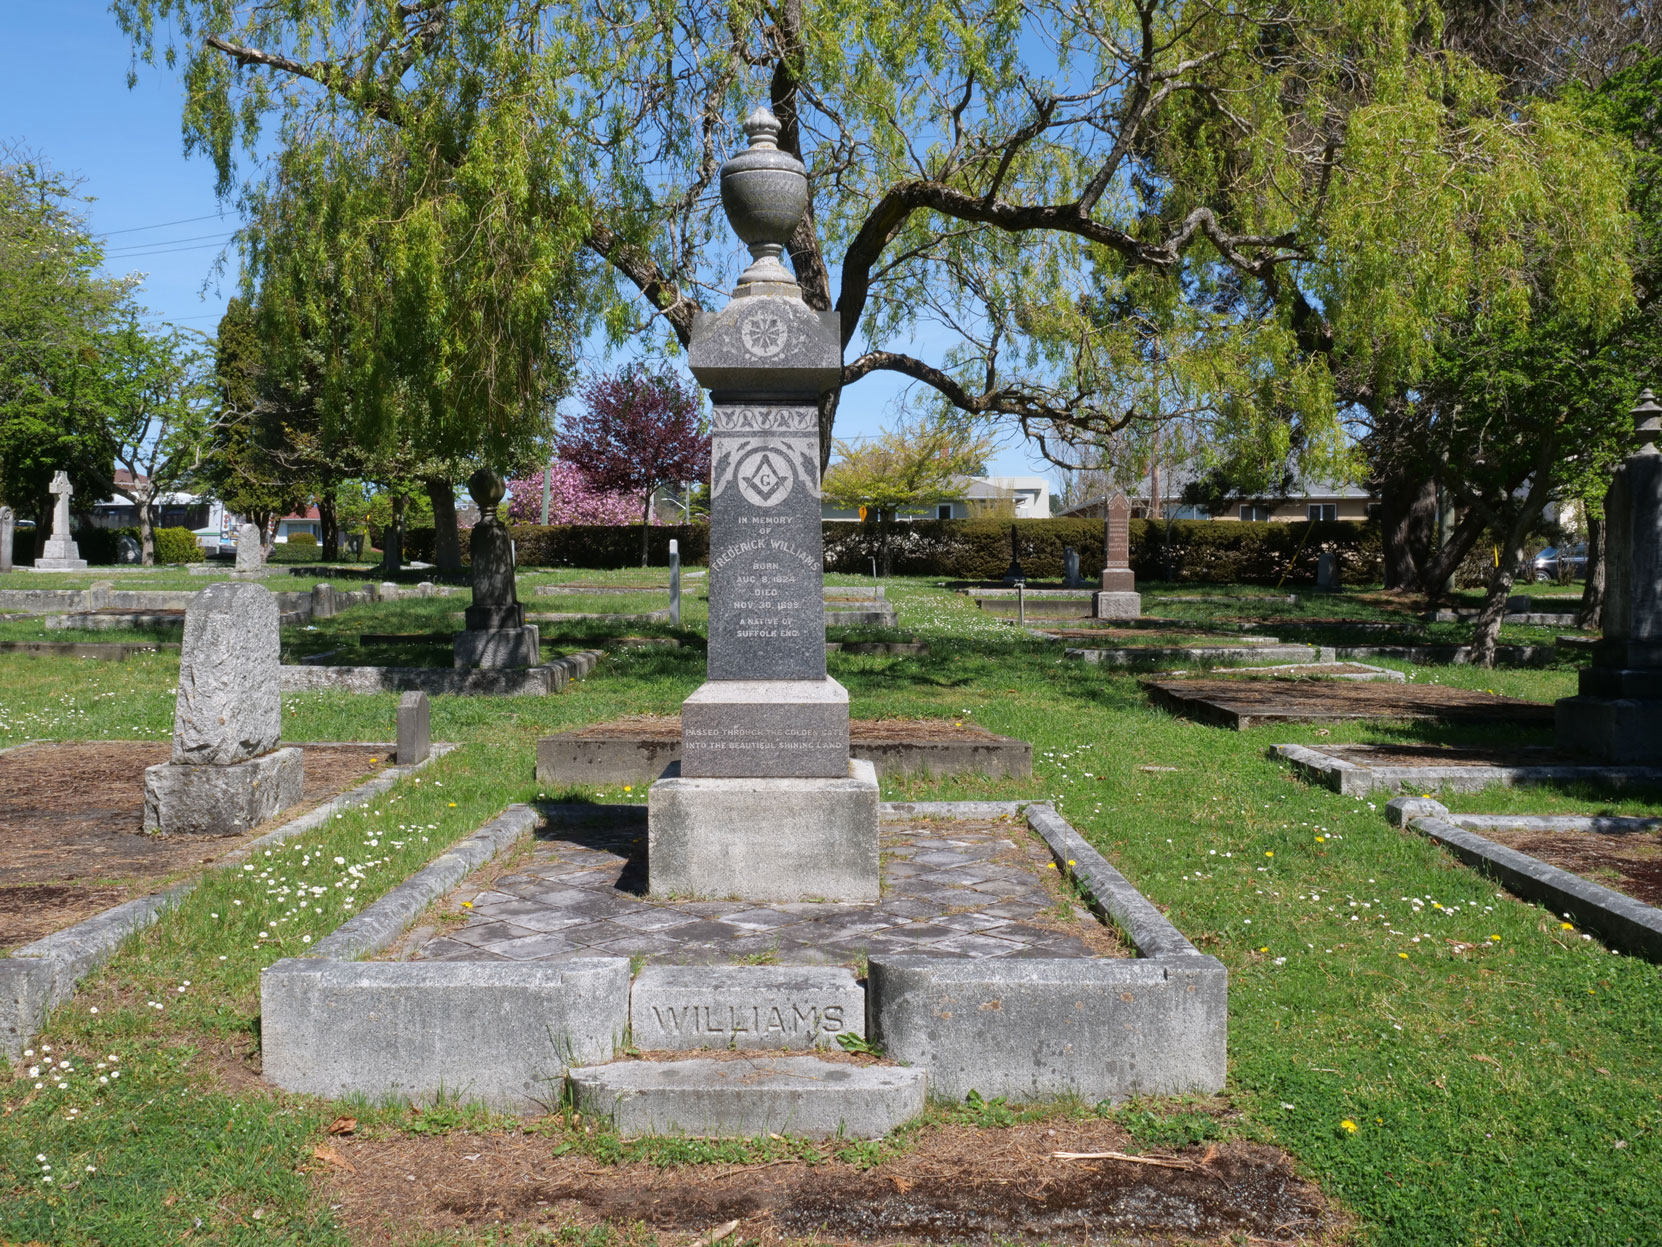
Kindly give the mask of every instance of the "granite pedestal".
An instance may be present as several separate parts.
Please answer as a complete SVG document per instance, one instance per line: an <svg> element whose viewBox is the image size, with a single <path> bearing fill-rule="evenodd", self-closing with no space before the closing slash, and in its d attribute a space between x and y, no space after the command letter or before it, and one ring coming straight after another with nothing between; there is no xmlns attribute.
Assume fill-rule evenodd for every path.
<svg viewBox="0 0 1662 1247"><path fill-rule="evenodd" d="M672 764L649 791L648 858L651 895L786 902L874 902L879 899L878 782L872 763L851 759L845 779L683 778L680 764Z"/></svg>
<svg viewBox="0 0 1662 1247"><path fill-rule="evenodd" d="M532 667L540 663L540 635L538 625L527 625L523 627L464 631L455 634L453 644L453 666L458 669L474 668L493 669Z"/></svg>
<svg viewBox="0 0 1662 1247"><path fill-rule="evenodd" d="M1093 596L1093 618L1104 619L1139 618L1141 614L1141 595L1135 592L1099 592Z"/></svg>
<svg viewBox="0 0 1662 1247"><path fill-rule="evenodd" d="M145 772L143 825L146 832L218 835L239 834L271 818L300 800L304 779L303 751L295 746L285 748L233 765L188 766L166 763L148 767Z"/></svg>

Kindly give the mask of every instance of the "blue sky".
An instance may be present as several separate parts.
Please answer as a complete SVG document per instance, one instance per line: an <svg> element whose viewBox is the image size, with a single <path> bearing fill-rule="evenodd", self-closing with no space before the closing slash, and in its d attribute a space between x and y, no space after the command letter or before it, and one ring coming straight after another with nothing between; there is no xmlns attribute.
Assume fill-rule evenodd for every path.
<svg viewBox="0 0 1662 1247"><path fill-rule="evenodd" d="M162 67L141 67L138 85L130 91L125 82L130 60L127 42L102 0L0 0L6 38L0 40L0 142L23 143L60 171L80 176L91 229L105 236L110 271L146 274L139 298L156 318L211 332L238 285L235 255L226 255L224 272L216 274L221 244L239 221L214 198L212 165L202 157L185 159L179 123L181 88L176 75ZM892 422L899 384L879 374L845 391L837 420L837 435L853 439L875 434ZM989 467L996 475L1044 474L1042 462L1026 453L1018 438L1009 438Z"/></svg>

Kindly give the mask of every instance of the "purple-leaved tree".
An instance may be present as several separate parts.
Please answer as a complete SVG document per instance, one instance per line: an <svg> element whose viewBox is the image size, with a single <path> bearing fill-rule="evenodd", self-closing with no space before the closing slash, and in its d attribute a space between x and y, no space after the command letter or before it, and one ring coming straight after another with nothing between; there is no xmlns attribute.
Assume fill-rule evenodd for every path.
<svg viewBox="0 0 1662 1247"><path fill-rule="evenodd" d="M636 522L636 503L632 494L597 489L584 471L575 464L564 460L555 460L549 467L549 523L559 524L623 526ZM540 470L510 482L511 500L507 512L510 519L531 524L541 523L544 472Z"/></svg>
<svg viewBox="0 0 1662 1247"><path fill-rule="evenodd" d="M654 491L662 485L675 485L707 478L710 466L710 441L697 388L669 371L634 365L594 378L578 389L584 413L563 421L558 447L560 459L581 469L595 489L627 493L640 499L642 522L641 566L647 566L651 504Z"/></svg>

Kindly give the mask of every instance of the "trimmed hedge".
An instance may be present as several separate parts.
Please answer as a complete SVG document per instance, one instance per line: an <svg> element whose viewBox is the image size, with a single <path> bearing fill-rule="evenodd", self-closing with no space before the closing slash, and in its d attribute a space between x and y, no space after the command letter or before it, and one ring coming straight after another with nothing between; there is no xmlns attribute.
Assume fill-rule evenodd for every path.
<svg viewBox="0 0 1662 1247"><path fill-rule="evenodd" d="M1382 545L1377 526L1351 521L1283 523L1252 523L1221 521L1175 521L1168 524L1134 520L1129 525L1131 563L1138 579L1238 583L1314 583L1318 556L1325 551L1337 553L1344 582L1375 583L1383 576ZM894 573L966 580L994 580L1003 577L1011 558L1010 527L1016 525L1024 572L1033 579L1061 579L1064 547L1072 544L1079 552L1081 575L1094 580L1104 565L1102 519L1061 518L1037 520L937 520L892 525L889 538ZM833 522L825 524L827 570L867 575L881 545L876 524Z"/></svg>
<svg viewBox="0 0 1662 1247"><path fill-rule="evenodd" d="M1140 581L1169 579L1178 581L1242 583L1314 583L1318 556L1326 550L1338 554L1344 583L1376 583L1383 577L1382 546L1377 525L1352 521L1265 523L1178 521L1167 524L1130 521L1131 563ZM889 539L895 574L970 580L1001 579L1010 562L1010 520L977 520L935 520L892 525ZM620 568L639 564L640 526L510 524L520 567ZM1103 566L1103 521L1091 519L1016 520L1024 570L1034 579L1061 579L1064 545L1079 550L1081 574L1094 580ZM826 570L867 575L880 544L876 524L831 521L824 524ZM654 526L650 532L650 564L665 566L669 539L678 539L684 566L706 564L709 552L708 526ZM434 529L426 527L406 532L405 559L433 561Z"/></svg>
<svg viewBox="0 0 1662 1247"><path fill-rule="evenodd" d="M316 536L309 532L298 532L289 534L285 544L289 546L300 547L309 547L316 549L320 544Z"/></svg>
<svg viewBox="0 0 1662 1247"><path fill-rule="evenodd" d="M569 567L599 569L638 566L640 558L641 526L511 524L508 529L515 544L518 567ZM683 565L699 565L708 561L708 526L662 525L652 526L649 533L649 564L667 567L669 540L677 539ZM433 561L435 554L435 531L431 526L406 530L403 556L408 560ZM470 563L469 541L464 533L462 544L463 563Z"/></svg>
<svg viewBox="0 0 1662 1247"><path fill-rule="evenodd" d="M191 530L183 527L158 528L154 534L156 563L162 565L174 565L196 563L205 561L205 553Z"/></svg>

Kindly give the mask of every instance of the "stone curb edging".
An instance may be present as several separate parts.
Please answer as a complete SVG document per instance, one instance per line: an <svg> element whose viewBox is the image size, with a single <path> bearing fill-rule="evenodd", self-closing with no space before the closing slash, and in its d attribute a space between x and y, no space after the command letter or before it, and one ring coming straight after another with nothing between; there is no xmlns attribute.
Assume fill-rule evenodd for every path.
<svg viewBox="0 0 1662 1247"><path fill-rule="evenodd" d="M371 693L421 691L430 695L539 696L560 693L574 680L585 678L605 655L601 650L586 650L533 667L508 669L473 669L285 664L279 668L282 692L343 691L353 693Z"/></svg>
<svg viewBox="0 0 1662 1247"><path fill-rule="evenodd" d="M118 905L0 957L0 1054L16 1061L30 1037L39 1032L51 1010L70 999L80 979L114 954L126 937L147 927L196 888L196 880ZM458 746L434 743L430 757L412 765L388 767L367 782L339 795L218 859L209 869L218 870L240 863L259 851L320 826L334 814L366 802Z"/></svg>
<svg viewBox="0 0 1662 1247"><path fill-rule="evenodd" d="M1476 792L1493 785L1514 786L1557 781L1602 782L1619 787L1627 785L1662 786L1662 767L1586 764L1501 766L1459 765L1429 766L1363 766L1299 744L1270 745L1266 755L1273 760L1284 760L1307 781L1347 796L1363 796L1376 790L1398 791L1404 788L1439 788L1455 792Z"/></svg>
<svg viewBox="0 0 1662 1247"><path fill-rule="evenodd" d="M287 1090L326 1095L419 1098L459 1090L496 1106L551 1105L557 1081L572 1067L609 1061L626 1030L636 989L628 959L599 957L551 963L348 961L388 946L440 896L543 821L645 820L645 805L512 807L320 942L305 957L280 960L261 974L262 1036L267 1077ZM1226 1075L1227 969L1195 948L1049 805L1021 802L897 802L882 805L881 817L989 818L1021 815L1090 893L1091 905L1123 926L1142 956L1123 960L872 957L865 996L866 1026L895 1057L925 1073L931 1094L961 1099L972 1088L989 1097L1077 1095L1095 1101L1144 1094L1218 1090ZM812 967L740 967L739 974L810 974Z"/></svg>
<svg viewBox="0 0 1662 1247"><path fill-rule="evenodd" d="M1230 661L1268 659L1291 663L1333 661L1333 647L1277 644L1254 646L1130 647L1098 649L1068 648L1063 655L1069 659L1110 666L1129 666L1169 661L1197 661L1201 660Z"/></svg>
<svg viewBox="0 0 1662 1247"><path fill-rule="evenodd" d="M1517 896L1545 905L1553 914L1564 914L1587 930L1600 936L1609 945L1662 964L1662 911L1456 825L1442 804L1426 798L1400 797L1387 804L1387 818L1391 823L1427 837L1445 848L1463 862L1496 879Z"/></svg>

